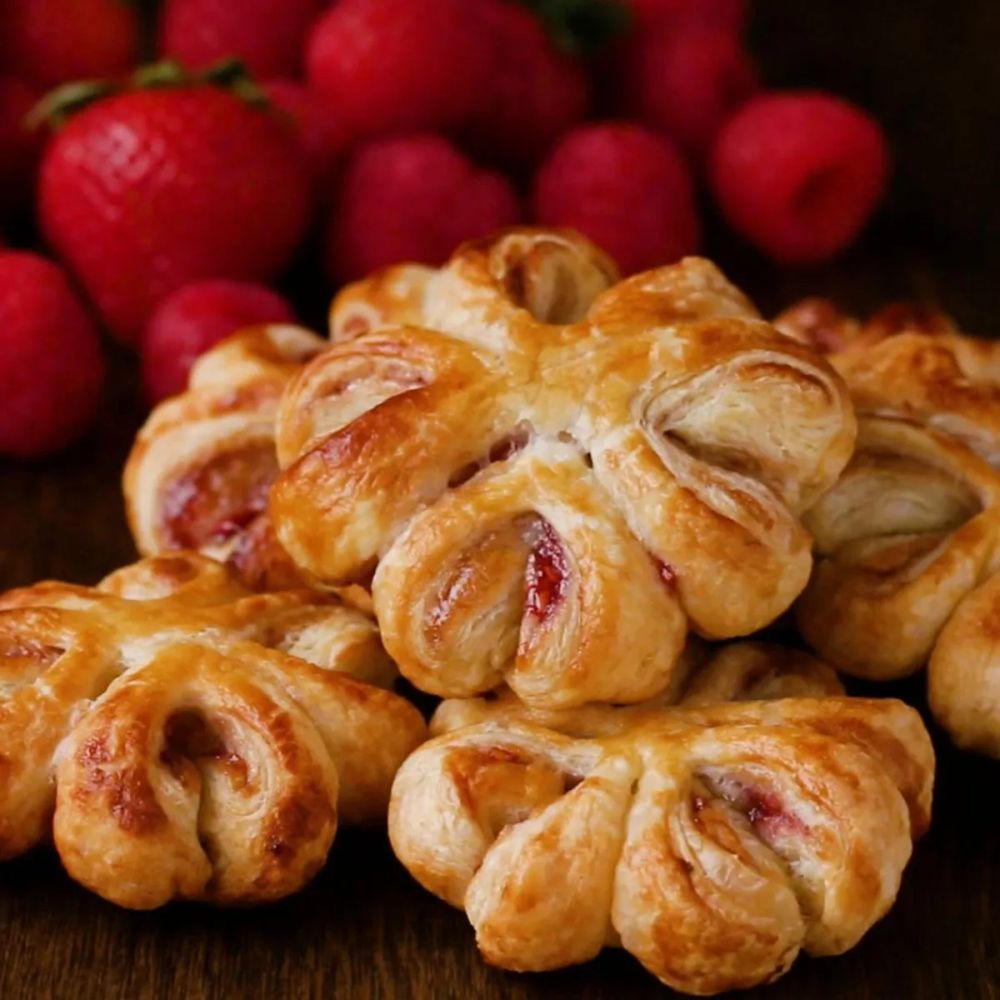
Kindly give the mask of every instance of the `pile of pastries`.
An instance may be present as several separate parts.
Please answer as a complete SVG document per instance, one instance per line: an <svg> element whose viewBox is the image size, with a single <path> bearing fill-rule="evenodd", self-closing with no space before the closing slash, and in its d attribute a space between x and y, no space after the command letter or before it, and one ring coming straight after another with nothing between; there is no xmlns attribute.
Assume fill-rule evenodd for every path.
<svg viewBox="0 0 1000 1000"><path fill-rule="evenodd" d="M522 228L462 246L442 269L400 265L344 289L332 304L329 341L291 325L245 330L198 360L186 393L158 407L139 434L123 476L129 519L142 559L92 587L45 582L0 596L0 859L51 839L71 877L123 907L152 908L178 898L229 904L271 901L299 889L323 865L339 823L386 824L395 855L422 886L467 914L484 959L507 970L540 971L589 960L606 947L624 947L667 986L698 995L751 986L781 976L800 951L826 956L849 950L893 904L914 843L929 825L935 754L919 713L894 698L847 698L836 671L880 681L928 667L930 709L957 744L1000 756L1000 401L1000 349L959 333L943 315L896 307L861 323L819 300L804 301L768 323L708 260L693 259L621 280L609 258L573 232ZM812 653L749 637L790 616ZM428 722L396 687L441 698Z"/></svg>

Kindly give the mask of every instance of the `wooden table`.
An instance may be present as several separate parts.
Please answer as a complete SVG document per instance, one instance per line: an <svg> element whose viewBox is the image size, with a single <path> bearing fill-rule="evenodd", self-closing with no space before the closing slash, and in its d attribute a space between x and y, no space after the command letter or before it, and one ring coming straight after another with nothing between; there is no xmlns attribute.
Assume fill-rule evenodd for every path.
<svg viewBox="0 0 1000 1000"><path fill-rule="evenodd" d="M70 882L49 850L0 867L0 998L169 997L397 997L404 998L528 997L621 998L668 994L626 954L608 953L587 966L547 975L519 976L488 969L478 958L466 919L420 890L393 859L382 831L340 833L326 870L304 893L270 908L229 913L186 904L148 915L117 910ZM782 274L718 234L709 234L709 251L769 310L810 291L832 294L853 308L867 308L891 298L914 297L939 302L975 331L1000 332L1000 202L995 191L1000 145L994 110L1000 88L1000 20L994 0L951 4L946 13L929 0L867 5L767 0L755 17L756 46L771 82L830 85L875 107L894 131L899 176L886 211L862 244L837 265L808 273ZM1000 996L1000 921L992 910L1000 901L1000 813L995 804L1000 764L955 752L938 736L940 763L934 821L930 834L918 845L895 908L851 953L838 959L800 960L785 979L757 992L769 998L991 998ZM66 455L39 465L0 464L0 587L54 576L89 582L132 557L117 488L118 471L140 417L130 362L118 358L110 403L97 430ZM920 702L922 684L916 679L896 690Z"/></svg>

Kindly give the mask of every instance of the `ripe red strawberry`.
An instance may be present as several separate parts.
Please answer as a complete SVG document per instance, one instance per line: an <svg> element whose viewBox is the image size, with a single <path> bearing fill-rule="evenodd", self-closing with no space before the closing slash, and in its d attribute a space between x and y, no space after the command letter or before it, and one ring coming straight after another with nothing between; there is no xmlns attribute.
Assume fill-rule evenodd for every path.
<svg viewBox="0 0 1000 1000"><path fill-rule="evenodd" d="M584 118L589 100L589 89L586 75L579 61L556 51L540 20L526 9L506 0L481 0L480 12L486 31L492 42L492 55L487 87L479 101L472 120L463 133L464 141L479 155L510 165L531 164L563 132Z"/></svg>
<svg viewBox="0 0 1000 1000"><path fill-rule="evenodd" d="M731 32L705 27L676 30L671 26L662 24L636 34L626 42L619 61L622 111L669 135L691 157L702 158L727 114L750 95L757 85L755 69L740 40Z"/></svg>
<svg viewBox="0 0 1000 1000"><path fill-rule="evenodd" d="M139 42L139 24L135 5L117 0L10 0L0 4L0 63L10 72L43 87L50 87L69 80L113 77L125 73L136 64Z"/></svg>
<svg viewBox="0 0 1000 1000"><path fill-rule="evenodd" d="M692 182L685 162L668 139L627 121L582 124L565 135L542 164L534 180L534 206L536 219L542 224L578 229L615 258L625 274L668 263L696 250L701 235Z"/></svg>
<svg viewBox="0 0 1000 1000"><path fill-rule="evenodd" d="M330 178L337 163L350 144L351 137L339 113L309 87L295 80L280 78L263 83L264 91L275 108L288 116L297 135L314 177L321 182Z"/></svg>
<svg viewBox="0 0 1000 1000"><path fill-rule="evenodd" d="M178 60L191 69L200 69L226 58L238 57L251 73L258 76L299 74L302 62L302 50L307 32L322 8L318 0L165 0L160 17L159 46L161 54Z"/></svg>
<svg viewBox="0 0 1000 1000"><path fill-rule="evenodd" d="M452 127L469 118L487 86L490 67L490 41L482 26L478 0L340 0L318 21L308 41L306 61L310 83L341 113L353 134L371 136L396 131Z"/></svg>
<svg viewBox="0 0 1000 1000"><path fill-rule="evenodd" d="M4 398L0 413L0 453L20 457L33 457L61 448L85 431L99 405L106 370L96 329L60 268L36 254L0 250L0 394Z"/></svg>
<svg viewBox="0 0 1000 1000"><path fill-rule="evenodd" d="M26 83L12 77L0 77L0 222L26 218L33 203L35 172L41 147L41 134L28 128L24 119L41 94Z"/></svg>
<svg viewBox="0 0 1000 1000"><path fill-rule="evenodd" d="M147 398L153 403L182 391L186 386L190 369L195 360L210 347L243 327L263 323L294 322L294 315L290 306L280 295L266 287L255 283L217 279L198 282L186 286L168 296L156 310L142 338L142 377Z"/></svg>
<svg viewBox="0 0 1000 1000"><path fill-rule="evenodd" d="M47 239L74 270L111 329L125 341L134 341L157 304L174 289L207 276L269 281L283 268L305 232L310 212L310 183L304 158L291 129L271 110L254 107L214 85L192 84L121 93L93 103L71 118L48 145L42 164L39 197L41 223Z"/></svg>
<svg viewBox="0 0 1000 1000"><path fill-rule="evenodd" d="M520 209L516 195L504 176L478 168L445 139L435 135L415 135L373 141L359 149L346 166L327 235L327 264L333 278L343 281L352 280L382 266L405 260L440 265L461 241L480 236L519 221Z"/></svg>

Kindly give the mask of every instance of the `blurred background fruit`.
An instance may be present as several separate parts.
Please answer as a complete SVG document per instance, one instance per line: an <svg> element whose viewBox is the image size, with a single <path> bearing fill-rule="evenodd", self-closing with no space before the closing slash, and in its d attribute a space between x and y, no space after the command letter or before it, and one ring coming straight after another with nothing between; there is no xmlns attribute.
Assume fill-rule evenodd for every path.
<svg viewBox="0 0 1000 1000"><path fill-rule="evenodd" d="M65 446L83 433L98 410L106 369L95 325L58 266L33 253L0 250L0 393L4 402L0 410L0 454L24 458L37 456Z"/></svg>
<svg viewBox="0 0 1000 1000"><path fill-rule="evenodd" d="M172 293L161 302L152 316L142 338L142 376L146 397L152 404L186 389L189 371L197 357L228 336L245 327L265 323L294 322L294 312L283 296L260 284L222 279L214 279L189 284Z"/></svg>
<svg viewBox="0 0 1000 1000"><path fill-rule="evenodd" d="M815 265L844 252L863 230L888 183L889 146L877 122L859 107L831 94L776 89L745 40L753 8L743 0L177 0L0 0L0 231L19 245L51 252L67 270L103 329L142 353L142 386L149 401L181 388L191 360L260 297L249 295L231 310L206 292L193 308L185 296L206 281L276 286L284 293L247 321L288 316L319 317L335 285L402 259L439 265L459 242L523 220L579 228L613 255L626 273L708 249L728 230L726 253L740 252L739 241L783 265ZM795 83L813 84L806 67Z"/></svg>
<svg viewBox="0 0 1000 1000"><path fill-rule="evenodd" d="M431 133L374 140L359 147L346 166L330 216L326 237L326 260L331 278L342 283L403 259L441 264L461 240L519 222L521 215L518 199L510 183L499 173L478 167L446 139Z"/></svg>

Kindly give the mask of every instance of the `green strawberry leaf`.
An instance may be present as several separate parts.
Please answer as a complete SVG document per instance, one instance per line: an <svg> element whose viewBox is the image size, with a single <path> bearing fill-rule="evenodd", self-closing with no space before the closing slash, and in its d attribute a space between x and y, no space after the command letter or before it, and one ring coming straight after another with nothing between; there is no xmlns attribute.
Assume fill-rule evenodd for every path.
<svg viewBox="0 0 1000 1000"><path fill-rule="evenodd" d="M49 92L32 107L25 119L25 125L31 129L36 129L46 124L54 128L60 127L73 114L93 101L110 93L116 88L109 81L78 81L62 85Z"/></svg>
<svg viewBox="0 0 1000 1000"><path fill-rule="evenodd" d="M177 61L166 59L144 65L135 70L130 78L124 82L105 80L73 82L60 86L43 97L31 110L25 120L27 126L34 129L45 123L56 129L62 126L70 116L92 102L107 95L124 91L188 86L198 84L207 84L227 90L248 104L264 109L272 107L265 92L250 76L241 62L236 59L225 59L203 70L195 72L190 71Z"/></svg>
<svg viewBox="0 0 1000 1000"><path fill-rule="evenodd" d="M590 56L606 47L626 32L631 25L631 12L618 0L519 0L542 20L556 47L565 53L578 56Z"/></svg>

